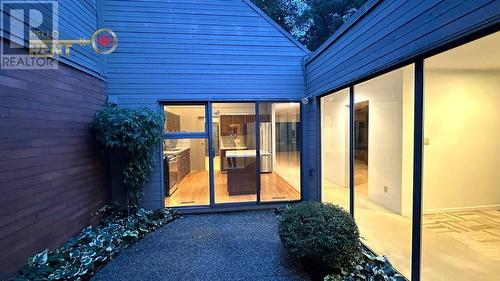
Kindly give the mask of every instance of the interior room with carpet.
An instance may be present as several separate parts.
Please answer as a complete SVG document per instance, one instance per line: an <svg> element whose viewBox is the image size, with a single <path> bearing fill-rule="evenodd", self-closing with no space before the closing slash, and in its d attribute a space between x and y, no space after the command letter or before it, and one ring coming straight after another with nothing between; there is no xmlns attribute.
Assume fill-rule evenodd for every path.
<svg viewBox="0 0 500 281"><path fill-rule="evenodd" d="M500 97L497 92L500 87L500 33L493 34L436 55L424 60L424 118L422 268L422 280L495 280L500 262L500 179L497 170L497 160L500 155L496 134L500 125ZM365 243L376 252L387 256L399 271L409 278L411 259L411 240L413 145L413 65L409 65L353 86L355 107L354 116L355 158L354 171L354 214ZM322 145L322 200L340 205L349 210L349 88L326 96L321 99Z"/></svg>

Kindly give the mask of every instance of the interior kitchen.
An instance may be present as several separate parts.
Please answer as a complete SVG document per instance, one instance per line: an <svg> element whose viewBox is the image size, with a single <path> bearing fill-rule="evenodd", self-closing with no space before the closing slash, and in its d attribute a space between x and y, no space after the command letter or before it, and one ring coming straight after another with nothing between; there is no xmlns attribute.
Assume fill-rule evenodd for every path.
<svg viewBox="0 0 500 281"><path fill-rule="evenodd" d="M246 202L257 202L257 192L258 178L260 174L260 201L295 201L300 199L300 103L259 103L259 127L256 122L256 103L213 103L211 115L212 121L212 144L215 204ZM166 139L163 143L163 167L165 194L165 203L166 207L206 206L210 204L209 161L209 148L205 105L164 105ZM260 171L258 173L257 155L257 137L259 137ZM176 133L174 137L169 138L167 133ZM182 133L189 134L189 138L182 138Z"/></svg>

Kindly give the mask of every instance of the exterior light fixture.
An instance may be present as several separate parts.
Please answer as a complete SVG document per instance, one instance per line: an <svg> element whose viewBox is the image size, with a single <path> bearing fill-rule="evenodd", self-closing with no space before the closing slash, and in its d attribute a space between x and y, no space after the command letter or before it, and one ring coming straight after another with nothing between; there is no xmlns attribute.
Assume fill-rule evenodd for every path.
<svg viewBox="0 0 500 281"><path fill-rule="evenodd" d="M312 102L313 98L311 96L307 96L303 98L302 99L302 104L306 105Z"/></svg>

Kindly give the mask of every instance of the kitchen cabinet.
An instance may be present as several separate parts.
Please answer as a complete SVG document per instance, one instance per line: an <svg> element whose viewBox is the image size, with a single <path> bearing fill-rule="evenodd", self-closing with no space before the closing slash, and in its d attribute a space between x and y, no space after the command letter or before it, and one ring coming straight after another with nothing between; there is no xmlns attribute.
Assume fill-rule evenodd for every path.
<svg viewBox="0 0 500 281"><path fill-rule="evenodd" d="M190 149L186 149L179 154L179 180L180 180L190 173Z"/></svg>
<svg viewBox="0 0 500 281"><path fill-rule="evenodd" d="M271 119L269 114L260 114L260 122L270 122L270 118ZM255 115L246 115L246 124L251 123L255 123Z"/></svg>
<svg viewBox="0 0 500 281"><path fill-rule="evenodd" d="M171 152L164 156L164 162L165 184L165 194L170 197L176 190L178 186L177 184L186 176L190 173L190 150L189 148L183 149L178 152Z"/></svg>
<svg viewBox="0 0 500 281"><path fill-rule="evenodd" d="M220 118L220 132L221 136L231 136L242 135L244 134L245 122L245 115L221 115Z"/></svg>
<svg viewBox="0 0 500 281"><path fill-rule="evenodd" d="M255 115L220 115L220 136L227 136L246 135L247 124L251 123L255 123ZM270 114L261 114L260 117L260 122L270 122Z"/></svg>
<svg viewBox="0 0 500 281"><path fill-rule="evenodd" d="M180 132L181 127L180 122L180 116L176 114L166 111L165 114L165 128L166 132Z"/></svg>

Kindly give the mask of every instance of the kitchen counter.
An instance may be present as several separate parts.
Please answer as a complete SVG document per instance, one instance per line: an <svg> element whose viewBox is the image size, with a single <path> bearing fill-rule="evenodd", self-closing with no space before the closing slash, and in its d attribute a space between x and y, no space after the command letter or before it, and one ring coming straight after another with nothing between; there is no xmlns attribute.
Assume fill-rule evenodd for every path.
<svg viewBox="0 0 500 281"><path fill-rule="evenodd" d="M163 151L163 155L166 156L174 156L178 155L183 152L190 149L189 147L184 147L186 148L176 148L175 150L171 150Z"/></svg>
<svg viewBox="0 0 500 281"><path fill-rule="evenodd" d="M227 151L225 157L230 158L239 158L256 157L256 150L229 150L231 151ZM261 150L260 152L260 156L269 156L273 155L271 153L267 151Z"/></svg>
<svg viewBox="0 0 500 281"><path fill-rule="evenodd" d="M247 148L247 146L222 146L221 145L220 150L246 150Z"/></svg>
<svg viewBox="0 0 500 281"><path fill-rule="evenodd" d="M220 148L220 154L222 159L221 164L221 171L224 173L226 171L227 167L227 157L226 155L227 151L236 150L246 150L247 148L247 146L242 145L230 144L226 146L222 145Z"/></svg>

